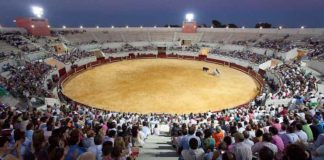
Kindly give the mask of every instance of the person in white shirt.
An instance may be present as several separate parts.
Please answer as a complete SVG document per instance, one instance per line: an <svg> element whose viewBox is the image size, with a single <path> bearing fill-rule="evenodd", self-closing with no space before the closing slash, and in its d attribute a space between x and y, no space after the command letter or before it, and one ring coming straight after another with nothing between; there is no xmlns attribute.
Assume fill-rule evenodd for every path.
<svg viewBox="0 0 324 160"><path fill-rule="evenodd" d="M198 148L198 140L195 138L191 138L189 141L189 149L186 149L181 152L181 154L184 160L203 160L204 158L205 153L203 149L202 148Z"/></svg>
<svg viewBox="0 0 324 160"><path fill-rule="evenodd" d="M241 133L235 133L234 135L235 139L235 143L233 144L231 149L229 150L235 155L236 159L243 160L251 160L252 158L252 151L250 146L245 143L244 142L244 135Z"/></svg>
<svg viewBox="0 0 324 160"><path fill-rule="evenodd" d="M298 123L297 125L296 123L296 129L297 129L295 133L296 133L299 138L303 143L307 143L307 139L308 139L307 135L302 129L302 124Z"/></svg>
<svg viewBox="0 0 324 160"><path fill-rule="evenodd" d="M159 136L160 135L160 131L157 124L155 124L155 126L153 130L153 134Z"/></svg>
<svg viewBox="0 0 324 160"><path fill-rule="evenodd" d="M254 144L254 142L248 138L250 138L250 135L248 131L245 131L243 132L244 138L243 144L244 143L250 147L252 147Z"/></svg>
<svg viewBox="0 0 324 160"><path fill-rule="evenodd" d="M239 122L238 125L238 131L239 133L243 133L243 132L245 129L242 124L242 122Z"/></svg>
<svg viewBox="0 0 324 160"><path fill-rule="evenodd" d="M300 140L298 136L295 132L295 127L293 126L289 126L287 129L287 133L286 134L289 140L289 144L293 144Z"/></svg>
<svg viewBox="0 0 324 160"><path fill-rule="evenodd" d="M94 138L94 140L95 146L93 146L89 147L87 151L92 153L96 156L96 160L101 160L102 158L102 147L103 139L101 135L99 134L97 134Z"/></svg>
<svg viewBox="0 0 324 160"><path fill-rule="evenodd" d="M104 142L109 141L111 141L114 145L114 141L116 137L117 132L114 130L109 130L108 133L108 135L104 137Z"/></svg>
<svg viewBox="0 0 324 160"><path fill-rule="evenodd" d="M259 152L263 147L267 147L273 151L275 155L278 151L278 150L277 146L270 142L272 141L272 137L270 133L266 133L264 134L263 135L263 140L262 142L258 142L256 143L252 146L252 150L253 154L255 154Z"/></svg>
<svg viewBox="0 0 324 160"><path fill-rule="evenodd" d="M145 133L143 132L143 128L141 125L139 128L139 136L141 140L142 138L143 142L145 141L147 137Z"/></svg>
<svg viewBox="0 0 324 160"><path fill-rule="evenodd" d="M150 128L148 126L148 122L144 121L146 122L141 123L143 124L142 131L145 135L145 139L146 138L151 134Z"/></svg>

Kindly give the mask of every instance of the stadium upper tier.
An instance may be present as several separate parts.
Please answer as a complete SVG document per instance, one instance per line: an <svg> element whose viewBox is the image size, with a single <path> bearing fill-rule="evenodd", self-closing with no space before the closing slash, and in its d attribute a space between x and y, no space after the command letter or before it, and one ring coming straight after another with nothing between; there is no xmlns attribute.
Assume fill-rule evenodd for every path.
<svg viewBox="0 0 324 160"><path fill-rule="evenodd" d="M180 28L135 28L131 27L127 28L122 28L51 28L53 35L61 36L65 40L72 44L97 43L122 42L141 42L145 41L150 42L177 42L181 40L191 40L192 43L223 43L251 45L261 41L270 40L281 40L289 42L301 42L307 39L311 39L317 41L324 41L324 28L304 29L297 28L285 29L278 29L274 28L270 29L240 28L198 28L197 33L182 33ZM0 33L16 31L22 33L26 33L25 29L16 28L0 28Z"/></svg>
<svg viewBox="0 0 324 160"><path fill-rule="evenodd" d="M58 32L64 36L68 40L74 43L85 43L89 42L94 41L102 43L109 42L124 42L147 41L152 42L157 41L170 42L174 42L182 40L190 40L194 43L202 42L207 43L231 43L239 41L246 41L253 42L265 40L283 39L287 41L300 41L311 38L316 40L323 41L324 39L324 29L253 29L241 29L207 28L199 28L197 33L182 33L180 28L81 28L69 28L63 29L53 28L52 31Z"/></svg>
<svg viewBox="0 0 324 160"><path fill-rule="evenodd" d="M152 42L156 41L171 42L175 42L181 40L190 40L193 42L218 43L235 43L239 41L246 41L253 42L265 40L270 40L283 39L287 41L300 41L311 38L320 41L324 41L324 28L304 29L297 28L289 29L275 29L277 28L268 29L230 28L229 29L223 28L198 28L197 33L182 33L180 28L136 28L131 27L127 28L122 28L51 28L52 31L61 34L67 40L73 43L87 43L95 41L100 43L113 42L124 42L147 41ZM0 28L0 32L7 32L14 31L25 32L23 29L15 28Z"/></svg>

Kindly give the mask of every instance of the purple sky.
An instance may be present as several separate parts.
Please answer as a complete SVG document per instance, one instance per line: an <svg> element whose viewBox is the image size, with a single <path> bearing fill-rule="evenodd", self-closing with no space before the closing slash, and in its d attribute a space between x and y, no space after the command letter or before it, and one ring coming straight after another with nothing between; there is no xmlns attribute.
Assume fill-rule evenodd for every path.
<svg viewBox="0 0 324 160"><path fill-rule="evenodd" d="M194 12L197 23L211 25L211 20L216 19L224 23L234 23L240 26L252 27L258 22L269 22L276 26L281 25L285 27L299 27L303 25L307 27L324 27L324 0L0 0L0 24L3 26L14 26L13 19L20 16L32 16L29 6L36 5L42 6L45 10L44 17L48 18L51 25L59 27L63 25L70 27L82 25L86 27L93 27L97 25L102 26L123 26L127 25L132 26L152 26L156 25L161 26L167 24L181 24L184 18L185 13L190 12Z"/></svg>

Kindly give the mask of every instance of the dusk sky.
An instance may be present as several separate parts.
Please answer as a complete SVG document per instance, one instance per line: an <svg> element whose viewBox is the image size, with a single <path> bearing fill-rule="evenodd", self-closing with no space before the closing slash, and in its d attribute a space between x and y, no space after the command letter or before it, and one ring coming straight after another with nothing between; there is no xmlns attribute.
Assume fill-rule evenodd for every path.
<svg viewBox="0 0 324 160"><path fill-rule="evenodd" d="M153 26L155 25L162 26L166 24L181 24L184 19L184 15L188 12L194 13L196 21L200 24L211 25L211 20L216 19L220 21L224 24L233 23L241 26L252 27L258 22L268 22L276 26L281 25L285 27L299 27L303 25L307 27L324 27L324 0L0 0L0 24L3 26L14 26L13 20L17 17L24 17L33 16L30 8L33 4L41 6L45 9L44 17L48 19L51 26L56 27L60 27L65 24L68 27L76 27L82 25L86 27L93 27L97 25L107 27L112 25L117 26L123 26L127 25L132 26Z"/></svg>

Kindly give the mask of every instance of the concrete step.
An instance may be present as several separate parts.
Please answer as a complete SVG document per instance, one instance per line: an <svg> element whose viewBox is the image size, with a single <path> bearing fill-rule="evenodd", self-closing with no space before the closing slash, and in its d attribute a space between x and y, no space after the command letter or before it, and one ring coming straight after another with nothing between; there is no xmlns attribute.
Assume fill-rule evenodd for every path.
<svg viewBox="0 0 324 160"><path fill-rule="evenodd" d="M178 156L175 150L172 146L171 143L171 139L166 133L162 133L160 136L156 136L152 135L145 141L144 147L140 149L140 155L138 158L138 160L177 160L178 158Z"/></svg>

